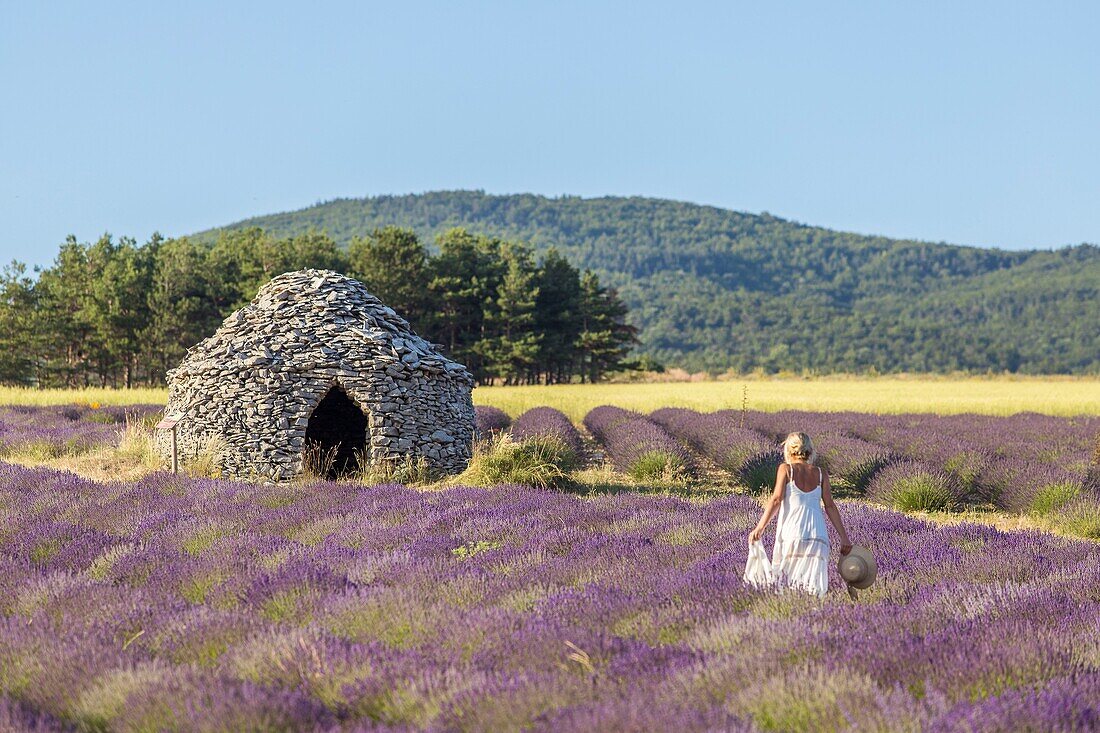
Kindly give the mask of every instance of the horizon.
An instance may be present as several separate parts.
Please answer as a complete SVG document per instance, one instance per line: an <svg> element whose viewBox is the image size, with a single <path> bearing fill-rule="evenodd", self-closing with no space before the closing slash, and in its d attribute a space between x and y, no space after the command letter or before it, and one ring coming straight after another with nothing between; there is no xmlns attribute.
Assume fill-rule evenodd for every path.
<svg viewBox="0 0 1100 733"><path fill-rule="evenodd" d="M520 191L505 193L490 192L483 189L455 188L451 189L438 189L399 193L384 193L360 196L338 196L295 208L253 215L227 223L176 235L170 237L190 237L202 235L208 232L235 227L255 219L302 212L343 201L362 201L371 199L411 197L445 193L479 193L490 197L533 196L549 200L562 199L598 200L605 199L635 199L665 201L731 212L750 216L771 217L794 225L868 237L880 237L896 241L911 241L927 244L1018 252L1055 251L1082 246L1100 246L1100 241L1085 241L1046 246L1010 248L993 245L985 245L901 236L880 232L857 231L834 228L779 215L769 211L749 211L696 201L638 194L612 194L580 195L564 193L558 194L547 194L530 191ZM168 238L165 232L156 232Z"/></svg>
<svg viewBox="0 0 1100 733"><path fill-rule="evenodd" d="M570 3L534 8L487 0L461 6L428 1L398 7L339 2L308 10L294 4L150 6L128 2L12 5L0 27L0 68L8 71L11 114L0 120L0 260L48 266L67 235L91 242L105 232L146 242L154 231L173 237L332 200L454 189L588 198L642 196L760 214L837 231L981 248L1044 250L1100 242L1100 151L1091 122L1100 110L1100 51L1090 37L1100 18L1100 6L1078 2L959 7L953 4L850 8L822 7L806 1L772 8L699 1L670 10L663 4Z"/></svg>

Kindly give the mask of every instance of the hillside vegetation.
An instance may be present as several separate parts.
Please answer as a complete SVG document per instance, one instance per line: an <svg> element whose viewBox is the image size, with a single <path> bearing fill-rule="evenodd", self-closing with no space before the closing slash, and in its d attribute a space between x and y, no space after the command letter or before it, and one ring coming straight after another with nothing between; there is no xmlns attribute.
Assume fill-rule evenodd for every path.
<svg viewBox="0 0 1100 733"><path fill-rule="evenodd" d="M335 200L297 211L254 218L228 226L226 230L258 226L279 237L322 231L343 245L384 225L413 228L426 243L453 226L531 244L540 252L554 246L578 267L594 269L605 283L618 288L640 333L641 351L665 363L692 369L847 371L1001 371L1031 373L1100 373L1100 247L1083 245L1052 251L1006 251L865 236L798 224L766 214L756 215L674 201L640 198L549 198L532 195L497 196L464 191ZM196 234L198 240L215 241L222 229Z"/></svg>

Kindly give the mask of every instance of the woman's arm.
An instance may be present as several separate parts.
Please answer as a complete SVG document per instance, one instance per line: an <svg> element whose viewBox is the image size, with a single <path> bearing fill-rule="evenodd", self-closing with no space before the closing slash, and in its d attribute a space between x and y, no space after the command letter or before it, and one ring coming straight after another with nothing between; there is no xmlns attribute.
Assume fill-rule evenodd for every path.
<svg viewBox="0 0 1100 733"><path fill-rule="evenodd" d="M757 525L749 535L750 542L757 542L761 537L764 530L773 517L778 511L782 503L787 477L788 468L786 462L778 467L775 487L765 506L763 514Z"/></svg>
<svg viewBox="0 0 1100 733"><path fill-rule="evenodd" d="M823 471L822 480L822 498L825 511L830 520L838 532L841 544L841 554L844 555L851 551L852 547L843 524L839 511L831 495L831 491L828 474Z"/></svg>

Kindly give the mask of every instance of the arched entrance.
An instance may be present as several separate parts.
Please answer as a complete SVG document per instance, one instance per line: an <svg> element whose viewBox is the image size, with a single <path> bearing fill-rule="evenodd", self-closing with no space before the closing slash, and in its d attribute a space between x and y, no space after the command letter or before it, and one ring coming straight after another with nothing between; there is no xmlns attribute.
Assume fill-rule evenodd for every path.
<svg viewBox="0 0 1100 733"><path fill-rule="evenodd" d="M306 430L305 441L305 459L310 469L329 478L335 478L356 472L359 468L359 460L365 453L367 446L367 417L339 385L335 385L330 389L311 414Z"/></svg>

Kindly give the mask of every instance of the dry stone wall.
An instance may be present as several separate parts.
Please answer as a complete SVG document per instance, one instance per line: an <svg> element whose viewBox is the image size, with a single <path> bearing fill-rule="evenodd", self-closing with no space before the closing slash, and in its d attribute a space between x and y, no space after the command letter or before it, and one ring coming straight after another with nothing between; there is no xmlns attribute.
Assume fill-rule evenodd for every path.
<svg viewBox="0 0 1100 733"><path fill-rule="evenodd" d="M302 473L306 429L315 406L336 385L368 416L366 446L371 463L421 456L436 470L449 473L461 471L470 459L474 422L471 392L475 381L465 367L445 357L412 330L408 323L367 291L360 282L331 271L305 270L279 275L262 288L250 304L228 317L216 333L188 351L181 365L168 373L169 395L166 416L181 415L177 430L178 449L183 459L194 457L207 447L219 444L224 473L231 476L283 480ZM168 455L168 435L160 434L157 445Z"/></svg>

